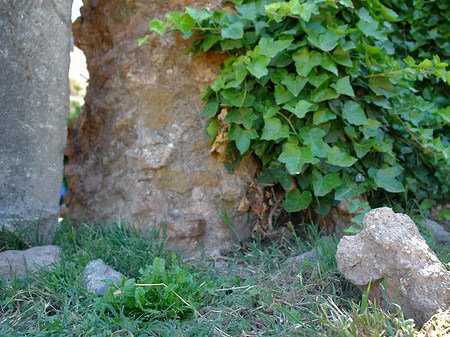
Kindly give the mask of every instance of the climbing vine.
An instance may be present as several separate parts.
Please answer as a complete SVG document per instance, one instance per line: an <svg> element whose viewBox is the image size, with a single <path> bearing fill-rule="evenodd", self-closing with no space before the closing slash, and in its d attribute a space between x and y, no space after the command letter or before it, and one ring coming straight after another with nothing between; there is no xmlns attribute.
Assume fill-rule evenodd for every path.
<svg viewBox="0 0 450 337"><path fill-rule="evenodd" d="M376 203L379 197L410 194L419 201L429 198L450 198L450 126L450 106L439 105L424 92L414 88L417 83L427 83L426 87L449 86L450 73L438 55L427 54L419 61L411 56L398 53L399 42L392 39L399 33L399 16L379 0L350 1L296 0L277 2L265 0L232 0L229 10L214 11L186 8L185 13L166 14L166 21L155 19L150 22L150 30L159 34L180 31L185 39L195 37L188 51L195 55L209 50L230 55L224 62L220 75L201 95L207 102L201 115L209 119L206 130L210 134L212 150L231 168L245 156L252 155L260 160L262 167L258 180L263 184L280 184L285 191L284 209L291 213L312 207L322 215L327 214L331 206L363 193ZM140 43L148 42L148 35Z"/></svg>

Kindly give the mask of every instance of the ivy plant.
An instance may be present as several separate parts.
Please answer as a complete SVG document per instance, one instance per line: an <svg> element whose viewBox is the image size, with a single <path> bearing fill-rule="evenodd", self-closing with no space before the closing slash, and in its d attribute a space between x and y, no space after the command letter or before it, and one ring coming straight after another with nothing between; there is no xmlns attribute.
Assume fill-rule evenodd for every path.
<svg viewBox="0 0 450 337"><path fill-rule="evenodd" d="M428 96L414 87L417 82L428 82L430 86L448 86L450 73L437 54L418 60L410 55L402 58L393 39L398 31L399 16L379 0L350 1L296 0L278 2L265 0L233 0L228 10L211 11L204 9L197 11L188 7L183 14L175 12L166 15L166 21L155 19L150 22L150 30L159 34L180 31L185 39L195 37L188 51L196 55L209 50L230 55L223 64L220 76L202 93L202 98L208 100L201 115L209 119L206 129L210 135L212 147L224 139L227 148L225 161L235 163L245 156L252 155L259 159L262 166L258 181L264 184L278 184L286 190L283 208L290 213L313 207L319 214L326 215L332 205L366 192L374 204L382 197L411 193L418 201L427 197L450 198L450 150L449 141L450 107L440 106ZM148 36L139 42L146 43Z"/></svg>

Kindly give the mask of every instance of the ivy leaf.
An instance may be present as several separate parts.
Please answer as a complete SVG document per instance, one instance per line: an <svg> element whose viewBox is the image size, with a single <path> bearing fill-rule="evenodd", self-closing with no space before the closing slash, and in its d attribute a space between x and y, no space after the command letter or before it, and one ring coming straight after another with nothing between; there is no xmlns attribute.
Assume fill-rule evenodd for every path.
<svg viewBox="0 0 450 337"><path fill-rule="evenodd" d="M340 38L340 35L328 29L325 33L317 35L311 30L308 36L308 41L314 46L322 50L323 51L330 51L334 49L337 45Z"/></svg>
<svg viewBox="0 0 450 337"><path fill-rule="evenodd" d="M308 208L312 201L312 195L310 191L304 191L300 193L299 189L295 188L286 193L286 198L283 204L284 209L288 212L298 212L307 208Z"/></svg>
<svg viewBox="0 0 450 337"><path fill-rule="evenodd" d="M301 4L297 1L294 1L292 6L291 9L291 13L294 15L298 15L307 23L310 19L312 14L319 14L318 6L316 4L312 3L308 3L308 2Z"/></svg>
<svg viewBox="0 0 450 337"><path fill-rule="evenodd" d="M338 97L339 97L339 95L334 88L329 88L331 87L324 88L320 87L314 90L313 90L310 96L311 101L315 103L319 103L328 100L334 99Z"/></svg>
<svg viewBox="0 0 450 337"><path fill-rule="evenodd" d="M218 134L218 122L215 118L214 120L210 120L207 124L205 130L210 136L210 146L213 144Z"/></svg>
<svg viewBox="0 0 450 337"><path fill-rule="evenodd" d="M201 116L204 117L210 118L214 117L217 113L219 106L216 96L215 98L210 99L204 106Z"/></svg>
<svg viewBox="0 0 450 337"><path fill-rule="evenodd" d="M242 107L245 101L246 95L246 91L242 90L237 90L233 88L228 89L224 90L221 93L222 99L223 97L222 104L227 106Z"/></svg>
<svg viewBox="0 0 450 337"><path fill-rule="evenodd" d="M333 112L326 108L325 109L321 109L314 112L313 117L313 124L317 126L318 125L325 123L331 120L334 120L338 117Z"/></svg>
<svg viewBox="0 0 450 337"><path fill-rule="evenodd" d="M314 195L318 197L320 196L324 196L330 192L336 187L340 185L340 176L338 172L333 173L329 173L324 176L315 168L312 173L312 177L313 177L312 181L313 185Z"/></svg>
<svg viewBox="0 0 450 337"><path fill-rule="evenodd" d="M281 81L281 84L285 85L287 88L296 98L305 86L308 81L308 79L303 77L298 76L294 77L294 75L290 74L286 75Z"/></svg>
<svg viewBox="0 0 450 337"><path fill-rule="evenodd" d="M331 149L330 146L323 141L323 137L327 134L322 129L318 128L314 128L310 129L310 128L306 126L301 128L299 134L303 141L306 146L311 147L312 153L314 157L322 158L326 158L329 151Z"/></svg>
<svg viewBox="0 0 450 337"><path fill-rule="evenodd" d="M264 119L264 125L263 132L261 138L261 139L266 140L276 140L280 138L288 138L289 136L289 127L286 125L282 125L281 121L277 118L273 117L269 117L271 118Z"/></svg>
<svg viewBox="0 0 450 337"><path fill-rule="evenodd" d="M229 81L226 85L225 87L226 89L231 88L235 88L239 86L245 79L248 73L246 67L242 66L237 66L234 70L234 80Z"/></svg>
<svg viewBox="0 0 450 337"><path fill-rule="evenodd" d="M341 48L338 48L334 50L332 55L331 56L334 61L338 64L342 65L346 67L353 67L353 63L351 60L349 51L346 51Z"/></svg>
<svg viewBox="0 0 450 337"><path fill-rule="evenodd" d="M398 95L398 93L393 85L388 78L383 77L379 76L380 77L371 77L369 80L369 88L377 95L389 97L394 97Z"/></svg>
<svg viewBox="0 0 450 337"><path fill-rule="evenodd" d="M298 75L307 77L312 68L321 64L322 57L319 53L315 51L309 52L307 47L301 49L297 52L292 55L293 59L295 63L296 69Z"/></svg>
<svg viewBox="0 0 450 337"><path fill-rule="evenodd" d="M222 28L221 31L221 35L223 39L228 39L226 38L233 39L241 39L243 36L244 32L243 27L244 27L244 23L239 21L233 23L228 26Z"/></svg>
<svg viewBox="0 0 450 337"><path fill-rule="evenodd" d="M335 89L338 94L349 95L347 96L355 97L355 94L350 82L349 76L347 76L340 78L336 83L332 83L331 86Z"/></svg>
<svg viewBox="0 0 450 337"><path fill-rule="evenodd" d="M353 101L348 101L346 102L345 102L342 109L343 111L343 118L347 120L350 123L354 125L363 125L368 124L368 120L363 109L362 108L359 104Z"/></svg>
<svg viewBox="0 0 450 337"><path fill-rule="evenodd" d="M250 129L252 128L254 123L259 117L255 114L253 109L251 108L242 108L238 109L233 109L229 111L224 120L226 121L243 125L245 129Z"/></svg>
<svg viewBox="0 0 450 337"><path fill-rule="evenodd" d="M198 22L201 21L208 19L211 15L208 10L204 8L199 12L194 9L190 7L186 7L185 9L186 13L190 15L193 20Z"/></svg>
<svg viewBox="0 0 450 337"><path fill-rule="evenodd" d="M333 146L327 155L327 163L337 166L342 167L349 167L353 165L357 160L357 159L351 156L347 153L345 152L341 152L340 148L336 146Z"/></svg>
<svg viewBox="0 0 450 337"><path fill-rule="evenodd" d="M191 29L195 26L195 22L190 15L186 14L186 13L181 16L177 12L173 12L169 14L166 14L166 18L174 24L174 26L184 34L185 34L189 33Z"/></svg>
<svg viewBox="0 0 450 337"><path fill-rule="evenodd" d="M246 60L247 68L250 73L258 79L268 74L268 70L267 67L268 66L270 62L270 58L267 57L262 55L259 55L257 51L248 51L247 54L251 59L251 61Z"/></svg>
<svg viewBox="0 0 450 337"><path fill-rule="evenodd" d="M296 103L295 107L293 107L289 105L285 105L283 108L293 113L299 118L303 118L306 114L306 113L310 111L314 111L316 107L316 105L308 102L304 100L301 100Z"/></svg>
<svg viewBox="0 0 450 337"><path fill-rule="evenodd" d="M160 35L164 35L168 22L164 21L161 21L155 18L149 24L150 30L153 31L157 32Z"/></svg>
<svg viewBox="0 0 450 337"><path fill-rule="evenodd" d="M303 165L307 163L316 164L321 160L314 158L310 147L304 147L300 148L298 145L291 143L287 143L283 148L282 152L278 158L278 160L286 165L286 167L291 175L296 175L302 173Z"/></svg>
<svg viewBox="0 0 450 337"><path fill-rule="evenodd" d="M258 135L254 129L249 129L251 130L244 129L238 125L237 124L233 124L228 134L228 138L235 141L237 147L240 153L243 154L247 151L250 145L250 140L258 138Z"/></svg>
<svg viewBox="0 0 450 337"><path fill-rule="evenodd" d="M342 175L342 181L340 185L336 188L335 195L335 199L340 201L351 198L360 194L364 193L366 190L363 186L358 185L354 182L352 180L348 174L344 171Z"/></svg>
<svg viewBox="0 0 450 337"><path fill-rule="evenodd" d="M259 52L262 55L266 56L270 58L274 58L278 53L286 49L291 45L293 41L292 39L284 40L278 40L276 41L272 38L264 38L264 37L260 39L259 44L260 47Z"/></svg>
<svg viewBox="0 0 450 337"><path fill-rule="evenodd" d="M375 120L369 119L367 124L366 124L359 128L360 130L363 134L365 139L368 139L376 137L378 128L381 124L381 122Z"/></svg>
<svg viewBox="0 0 450 337"><path fill-rule="evenodd" d="M258 14L258 9L255 3L250 3L248 4L244 4L235 6L236 10L241 14L242 18L249 20L254 20Z"/></svg>
<svg viewBox="0 0 450 337"><path fill-rule="evenodd" d="M403 184L395 178L402 172L396 167L390 167L385 169L379 169L376 174L375 178L375 182L377 186L382 188L388 192L397 193L405 191Z"/></svg>
<svg viewBox="0 0 450 337"><path fill-rule="evenodd" d="M374 139L366 140L368 139L364 139L359 143L353 140L353 146L355 151L358 158L362 158L369 152L376 141Z"/></svg>
<svg viewBox="0 0 450 337"><path fill-rule="evenodd" d="M336 64L327 53L324 53L322 56L322 60L321 67L329 71L337 76L338 76L338 70Z"/></svg>
<svg viewBox="0 0 450 337"><path fill-rule="evenodd" d="M293 98L293 95L282 85L276 85L275 88L274 93L275 99L277 104L280 105L289 101Z"/></svg>

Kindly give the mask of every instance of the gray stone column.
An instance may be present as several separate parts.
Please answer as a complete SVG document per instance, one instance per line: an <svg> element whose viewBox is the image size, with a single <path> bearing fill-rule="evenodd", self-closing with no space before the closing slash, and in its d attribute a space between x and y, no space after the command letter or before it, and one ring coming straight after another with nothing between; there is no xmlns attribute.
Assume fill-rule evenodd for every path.
<svg viewBox="0 0 450 337"><path fill-rule="evenodd" d="M69 91L68 78L71 25L70 17L72 0L0 0L0 165L0 223L10 228L12 223L19 223L23 226L35 223L40 218L40 234L47 238L51 237L50 227L56 224L59 211L59 201L63 170L63 151L67 136L66 126L69 108ZM29 234L35 237L34 228L30 227Z"/></svg>

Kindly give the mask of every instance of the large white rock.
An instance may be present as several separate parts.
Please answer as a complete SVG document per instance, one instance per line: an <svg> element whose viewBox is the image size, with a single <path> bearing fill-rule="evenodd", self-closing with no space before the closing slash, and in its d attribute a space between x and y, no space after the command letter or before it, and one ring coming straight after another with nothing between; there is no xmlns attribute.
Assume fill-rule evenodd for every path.
<svg viewBox="0 0 450 337"><path fill-rule="evenodd" d="M434 253L428 246L412 220L406 214L396 214L388 207L371 210L363 219L364 229L356 236L344 236L338 245L336 256L339 271L351 282L363 289L372 281L371 288L371 295L388 306L394 302L401 306L402 311L407 318L412 318L420 325L427 321L439 308L447 308L450 304L450 274ZM386 290L382 285L382 278L386 281Z"/></svg>
<svg viewBox="0 0 450 337"><path fill-rule="evenodd" d="M0 275L8 280L15 277L20 278L25 278L27 274L27 268L29 272L34 272L39 267L47 266L59 262L60 247L52 245L48 245L46 246L40 246L31 248L23 251L17 250L9 250L0 252Z"/></svg>

